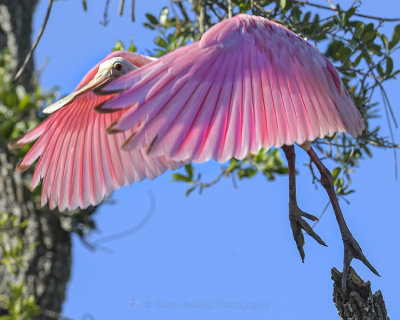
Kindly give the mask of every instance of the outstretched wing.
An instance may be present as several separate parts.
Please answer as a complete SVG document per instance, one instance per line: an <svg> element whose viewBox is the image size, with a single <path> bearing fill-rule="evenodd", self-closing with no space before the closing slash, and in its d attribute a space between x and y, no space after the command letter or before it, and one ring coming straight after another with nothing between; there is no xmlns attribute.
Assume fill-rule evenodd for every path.
<svg viewBox="0 0 400 320"><path fill-rule="evenodd" d="M120 146L129 136L134 129L114 135L108 135L105 129L121 116L121 111L114 114L100 114L94 111L95 106L109 99L114 95L98 96L90 91L51 115L38 126L19 139L9 144L11 148L17 148L38 139L17 167L19 171L25 170L29 167L40 157L33 176L31 187L33 190L43 178L41 201L43 206L48 200L51 209L58 207L60 211L79 207L83 208L98 204L106 195L110 195L115 189L146 178L153 179L168 169L174 169L180 167L181 163L170 160L163 156L157 157L148 156L143 148L130 151L121 150ZM123 56L139 67L141 63L133 59L136 54L116 52L106 57ZM86 84L97 73L98 64L82 80L77 89ZM153 59L149 59L141 64L148 64ZM144 59L143 55L138 57Z"/></svg>
<svg viewBox="0 0 400 320"><path fill-rule="evenodd" d="M206 32L200 41L181 48L140 69L130 73L111 83L102 90L106 92L123 92L96 109L101 112L123 111L123 116L111 127L112 132L133 132L123 146L126 151L150 145L149 154L166 156L178 160L190 159L196 162L202 162L212 158L222 162L234 157L241 159L251 152L257 152L260 148L312 141L318 137L330 136L334 133L346 131L355 136L361 132L364 126L360 113L353 103L333 65L314 47L298 36L280 25L263 18L245 15L239 15L216 25Z"/></svg>

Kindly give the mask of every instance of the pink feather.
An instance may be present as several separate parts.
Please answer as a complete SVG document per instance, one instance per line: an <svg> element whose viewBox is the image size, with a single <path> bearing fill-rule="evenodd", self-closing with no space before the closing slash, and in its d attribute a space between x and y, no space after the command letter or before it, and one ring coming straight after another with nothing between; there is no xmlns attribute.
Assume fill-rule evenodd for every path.
<svg viewBox="0 0 400 320"><path fill-rule="evenodd" d="M361 115L351 99L334 67L317 49L295 34L282 26L264 18L242 14L217 24L204 34L200 41L181 48L140 69L131 72L105 86L104 91L124 91L98 108L102 112L122 111L122 115L112 127L113 132L136 130L123 146L124 150L133 150L152 144L149 154L156 156L164 156L179 161L203 162L212 158L222 162L234 157L241 159L261 148L280 147L285 144L299 144L332 135L336 132L348 132L354 136L360 134L364 127Z"/></svg>
<svg viewBox="0 0 400 320"><path fill-rule="evenodd" d="M106 134L106 128L121 116L123 112L117 112L113 114L100 114L94 111L94 107L110 99L113 95L98 96L90 91L52 114L38 126L19 139L10 143L10 148L18 148L33 141L38 139L17 167L17 171L23 171L27 169L40 157L34 173L31 188L34 189L43 178L41 202L43 206L48 202L51 209L57 208L61 211L67 209L83 208L100 203L106 195L110 195L115 189L146 178L153 179L168 169L175 169L181 166L181 162L172 161L163 156L157 157L147 156L144 148L140 148L130 151L121 150L120 146L135 129L127 130L127 132L110 135ZM103 61L116 56L125 58L137 67L141 67L154 61L154 59L130 52L117 51L107 56ZM88 83L97 72L100 62L88 72L79 84L76 90Z"/></svg>

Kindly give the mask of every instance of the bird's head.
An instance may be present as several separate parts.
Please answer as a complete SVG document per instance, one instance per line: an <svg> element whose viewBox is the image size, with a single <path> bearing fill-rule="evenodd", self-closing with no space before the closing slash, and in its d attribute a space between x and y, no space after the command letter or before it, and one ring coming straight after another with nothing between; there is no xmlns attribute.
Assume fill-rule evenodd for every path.
<svg viewBox="0 0 400 320"><path fill-rule="evenodd" d="M109 83L113 80L133 70L138 68L127 60L121 57L113 57L106 60L100 64L96 73L92 79L86 84L76 90L69 95L46 107L42 112L46 114L50 114L70 103L80 96L90 91L91 91L97 94L102 94L99 90L104 86Z"/></svg>
<svg viewBox="0 0 400 320"><path fill-rule="evenodd" d="M100 64L97 72L93 79L84 87L91 86L85 90L93 90L97 94L101 94L100 89L111 81L133 70L138 68L127 60L121 57L114 57L107 60Z"/></svg>

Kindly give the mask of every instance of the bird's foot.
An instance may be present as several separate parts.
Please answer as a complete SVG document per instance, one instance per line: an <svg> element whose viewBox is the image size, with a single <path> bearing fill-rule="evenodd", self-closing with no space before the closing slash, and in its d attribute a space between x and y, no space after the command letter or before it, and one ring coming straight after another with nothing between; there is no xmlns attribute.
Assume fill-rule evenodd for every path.
<svg viewBox="0 0 400 320"><path fill-rule="evenodd" d="M318 218L301 210L296 204L295 206L291 207L290 210L289 218L294 238L299 252L302 260L304 262L305 255L303 247L304 245L304 236L302 230L304 230L320 244L324 246L327 246L323 240L316 234L312 228L302 217L306 218L313 221L318 221Z"/></svg>
<svg viewBox="0 0 400 320"><path fill-rule="evenodd" d="M343 270L341 282L342 289L343 293L346 293L346 285L350 267L351 262L354 258L359 260L365 264L376 276L381 276L364 255L360 246L357 242L352 235L350 231L348 231L343 235L344 253L344 257Z"/></svg>

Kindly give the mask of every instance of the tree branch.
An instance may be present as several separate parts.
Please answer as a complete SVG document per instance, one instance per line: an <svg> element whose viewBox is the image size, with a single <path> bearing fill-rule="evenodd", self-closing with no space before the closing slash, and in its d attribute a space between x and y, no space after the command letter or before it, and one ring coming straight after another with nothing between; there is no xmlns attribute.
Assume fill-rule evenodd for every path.
<svg viewBox="0 0 400 320"><path fill-rule="evenodd" d="M392 22L400 21L400 18L386 18L374 16L363 14L358 13L354 13L354 16L362 17L364 18L376 20ZM337 12L339 10L330 7L313 3L312 3L308 1L294 0L294 3L303 4L301 5L306 5L318 8Z"/></svg>
<svg viewBox="0 0 400 320"><path fill-rule="evenodd" d="M24 62L16 74L13 80L14 82L18 80L21 76L30 60L32 57L33 53L37 46L45 29L51 10L53 2L53 0L49 0L49 1L46 14L40 30L38 35L31 49L26 57Z"/></svg>
<svg viewBox="0 0 400 320"><path fill-rule="evenodd" d="M125 1L124 0L120 0L118 14L119 12L119 16L122 16L123 15L124 3Z"/></svg>

